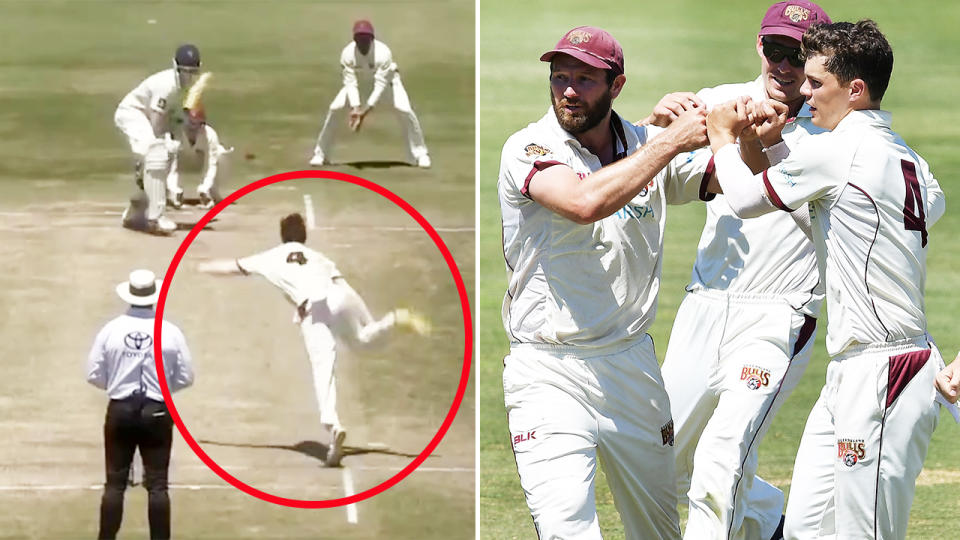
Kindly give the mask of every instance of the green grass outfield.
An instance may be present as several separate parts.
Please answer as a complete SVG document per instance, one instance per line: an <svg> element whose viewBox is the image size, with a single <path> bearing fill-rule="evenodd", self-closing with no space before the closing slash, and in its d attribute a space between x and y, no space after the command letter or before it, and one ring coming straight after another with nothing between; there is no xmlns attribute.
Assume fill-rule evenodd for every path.
<svg viewBox="0 0 960 540"><path fill-rule="evenodd" d="M603 27L619 39L625 51L627 83L614 108L628 119L642 119L664 93L755 79L760 65L753 46L759 22L769 3L760 1L711 2L687 0L669 2L601 0L593 3L573 2L528 3L485 1L480 2L478 94L480 262L478 280L478 370L481 473L478 529L480 539L536 538L519 484L506 427L500 378L507 342L500 319L500 305L505 285L496 184L501 145L511 133L538 119L548 109L548 67L537 59L570 28L585 24ZM928 160L948 197L948 212L930 232L927 291L929 328L949 361L960 346L957 319L960 255L956 255L956 233L960 224L951 196L960 193L960 155L956 151L960 130L955 93L960 84L960 42L956 35L960 4L928 1L905 3L887 0L874 2L826 1L822 3L834 20L876 19L895 50L893 80L882 104L893 113L893 127ZM912 510L908 538L955 538L960 527L960 430L944 412L928 454ZM822 385L827 358L823 343L825 319L821 318L815 355L803 381L782 409L760 449L760 474L788 490L795 453L805 418ZM661 359L696 251L705 212L700 205L671 207L666 228L666 251L658 317L651 330ZM602 528L609 539L623 536L604 478L599 476L597 495Z"/></svg>
<svg viewBox="0 0 960 540"><path fill-rule="evenodd" d="M220 186L224 195L263 176L306 168L326 110L341 85L339 56L356 18L369 18L393 52L434 161L431 170L371 163L404 159L401 131L385 100L367 117L361 134L343 133L333 159L367 165L327 167L379 183L405 199L430 221L452 252L473 302L475 255L475 5L472 0L272 1L0 1L0 371L0 508L0 540L94 538L103 472L102 430L105 395L84 382L84 360L98 328L124 309L112 287L141 265L163 274L185 233L163 239L121 229L120 215L133 188L132 161L126 141L113 124L114 111L121 98L148 75L170 67L175 47L188 40L200 46L204 69L215 74L204 97L208 118L226 146L237 147L227 162L233 174ZM341 182L302 180L260 190L223 211L216 225L198 236L177 272L164 315L182 327L194 354L197 382L174 400L191 433L217 462L240 479L277 496L311 500L343 497L349 489L345 470L320 467L318 446L327 444L319 422L304 345L282 294L262 279L218 279L195 272L198 259L245 256L276 245L278 218L292 211L304 212L304 195L311 194L318 226L306 243L330 256L377 315L402 304L424 312L434 321L432 338L401 334L383 350L338 356L339 411L349 429L343 465L352 472L353 491L365 490L394 475L423 450L449 409L460 377L464 332L459 300L447 266L426 234L404 212L368 191ZM455 423L423 467L383 494L357 504L355 524L346 508L303 510L272 505L237 491L211 472L175 434L172 464L173 533L181 539L299 538L473 538L475 518L475 396L472 382ZM142 488L129 489L122 538L146 538L146 498ZM199 174L181 173L182 187L193 196ZM197 221L198 210L171 212L178 221Z"/></svg>

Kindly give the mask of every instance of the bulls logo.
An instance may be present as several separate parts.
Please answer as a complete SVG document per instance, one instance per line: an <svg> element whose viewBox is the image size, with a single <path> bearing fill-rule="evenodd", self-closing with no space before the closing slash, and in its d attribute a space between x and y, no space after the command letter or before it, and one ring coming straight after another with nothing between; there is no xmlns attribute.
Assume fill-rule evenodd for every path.
<svg viewBox="0 0 960 540"><path fill-rule="evenodd" d="M576 45L583 43L589 42L592 36L589 32L582 30L576 30L571 32L567 35L567 39L571 44Z"/></svg>
<svg viewBox="0 0 960 540"><path fill-rule="evenodd" d="M784 11L784 16L790 19L792 22L797 23L809 19L810 14L810 10L804 7L795 5L788 5Z"/></svg>
<svg viewBox="0 0 960 540"><path fill-rule="evenodd" d="M674 446L674 423L672 418L668 423L661 427L661 431L662 441L663 446Z"/></svg>
<svg viewBox="0 0 960 540"><path fill-rule="evenodd" d="M840 439L838 442L838 459L841 459L846 467L852 467L865 457L865 442L861 439Z"/></svg>
<svg viewBox="0 0 960 540"><path fill-rule="evenodd" d="M527 145L524 149L528 157L540 156L544 156L550 154L550 150L544 147L537 144L532 143Z"/></svg>
<svg viewBox="0 0 960 540"><path fill-rule="evenodd" d="M129 348L137 350L149 350L152 346L152 338L149 334L142 332L136 331L127 334L124 338L125 345Z"/></svg>
<svg viewBox="0 0 960 540"><path fill-rule="evenodd" d="M770 377L770 371L757 366L745 365L742 369L740 381L745 381L747 387L752 390L756 390L769 385Z"/></svg>

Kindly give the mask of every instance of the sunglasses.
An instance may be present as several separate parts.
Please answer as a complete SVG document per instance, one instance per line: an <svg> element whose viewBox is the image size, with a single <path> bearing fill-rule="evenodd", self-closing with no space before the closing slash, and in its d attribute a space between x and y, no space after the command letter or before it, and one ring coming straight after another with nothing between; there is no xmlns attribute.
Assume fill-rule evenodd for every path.
<svg viewBox="0 0 960 540"><path fill-rule="evenodd" d="M794 67L803 67L805 64L805 58L800 48L790 47L775 43L765 37L761 37L762 49L763 55L772 62L777 63L781 62L785 57L789 64Z"/></svg>

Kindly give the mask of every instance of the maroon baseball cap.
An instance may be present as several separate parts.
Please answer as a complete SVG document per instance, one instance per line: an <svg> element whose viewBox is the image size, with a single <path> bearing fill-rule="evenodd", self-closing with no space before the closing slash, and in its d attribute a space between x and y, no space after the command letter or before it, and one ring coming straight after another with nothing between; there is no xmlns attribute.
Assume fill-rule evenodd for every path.
<svg viewBox="0 0 960 540"><path fill-rule="evenodd" d="M353 35L362 34L367 34L371 36L375 36L373 26L371 22L367 20L357 20L353 26Z"/></svg>
<svg viewBox="0 0 960 540"><path fill-rule="evenodd" d="M806 29L815 24L824 23L828 24L832 22L824 10L819 5L808 1L799 0L779 2L772 5L767 11L762 21L759 36L776 35L789 37L800 41Z"/></svg>
<svg viewBox="0 0 960 540"><path fill-rule="evenodd" d="M571 30L564 35L553 50L546 52L540 57L540 61L549 62L557 54L567 54L593 67L608 70L613 70L618 74L624 73L624 60L621 46L611 34L599 28L588 26L581 26Z"/></svg>

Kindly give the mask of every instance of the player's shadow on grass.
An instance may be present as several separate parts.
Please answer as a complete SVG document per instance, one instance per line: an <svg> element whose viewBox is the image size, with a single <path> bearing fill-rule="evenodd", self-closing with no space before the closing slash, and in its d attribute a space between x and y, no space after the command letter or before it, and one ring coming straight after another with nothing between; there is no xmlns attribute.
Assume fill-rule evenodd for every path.
<svg viewBox="0 0 960 540"><path fill-rule="evenodd" d="M339 163L342 165L360 169L381 169L395 167L413 167L415 166L403 161L375 160L369 160L367 161L356 161Z"/></svg>
<svg viewBox="0 0 960 540"><path fill-rule="evenodd" d="M326 455L328 446L317 441L301 441L292 445L253 444L245 443L232 443L207 440L198 440L202 443L218 446L240 448L273 449L285 450L297 452L321 461ZM388 448L355 447L344 444L343 455L348 456L371 454L389 455L408 458L415 458L418 454L411 454L392 450Z"/></svg>

